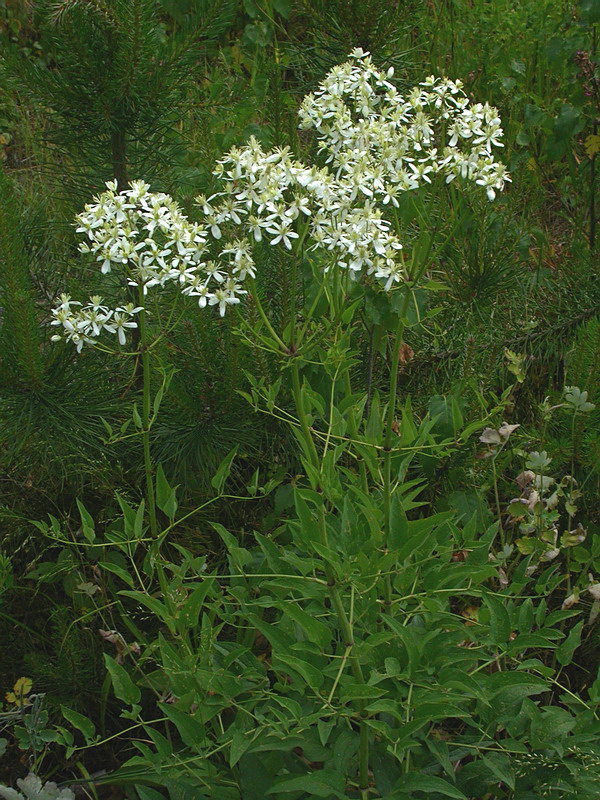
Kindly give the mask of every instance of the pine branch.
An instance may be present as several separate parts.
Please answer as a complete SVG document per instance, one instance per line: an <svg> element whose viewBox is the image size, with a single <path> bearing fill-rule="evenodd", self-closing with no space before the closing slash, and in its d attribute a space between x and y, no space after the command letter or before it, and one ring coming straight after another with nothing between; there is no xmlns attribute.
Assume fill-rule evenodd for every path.
<svg viewBox="0 0 600 800"><path fill-rule="evenodd" d="M17 203L12 186L0 164L0 196L3 200L0 204L0 283L5 309L4 329L2 337L4 344L4 351L11 354L14 360L12 364L8 363L14 375L31 387L38 387L42 382L43 368L40 352L40 330L37 322L27 254L24 241L21 236L21 223L17 209Z"/></svg>

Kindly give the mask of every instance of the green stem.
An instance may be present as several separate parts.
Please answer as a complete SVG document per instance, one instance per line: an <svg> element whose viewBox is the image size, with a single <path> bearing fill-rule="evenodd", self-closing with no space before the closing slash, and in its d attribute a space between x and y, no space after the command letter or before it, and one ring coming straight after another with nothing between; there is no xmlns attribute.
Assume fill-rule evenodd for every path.
<svg viewBox="0 0 600 800"><path fill-rule="evenodd" d="M369 489L368 482L367 468L364 459L361 458L359 464L362 488L367 494ZM359 432L357 423L353 413L349 416L351 436L353 440L358 440L359 436ZM349 369L346 369L344 376L346 396L352 396L352 389Z"/></svg>
<svg viewBox="0 0 600 800"><path fill-rule="evenodd" d="M153 540L158 536L152 460L150 446L150 418L151 396L151 374L150 353L147 342L146 313L144 306L145 301L142 284L138 285L138 301L142 309L139 313L139 329L143 384L142 421L142 433L146 487L146 502L150 524L150 529Z"/></svg>
<svg viewBox="0 0 600 800"><path fill-rule="evenodd" d="M368 800L368 768L369 748L368 729L363 717L360 724L359 753L359 787L362 800Z"/></svg>
<svg viewBox="0 0 600 800"><path fill-rule="evenodd" d="M305 442L306 448L306 454L310 459L312 466L318 469L320 461L305 411L304 406L300 378L297 357L292 357L291 362L291 367L293 386L293 393L296 410ZM318 487L314 487L318 492Z"/></svg>
<svg viewBox="0 0 600 800"><path fill-rule="evenodd" d="M363 671L359 659L351 653L354 646L353 627L348 616L338 589L336 573L330 563L324 558L324 569L327 580L327 587L332 606L337 616L342 634L344 647L349 655L349 662L355 680L359 683L364 683ZM304 408L297 357L292 357L291 365L294 399L301 430L305 441L305 452L316 474L320 468L320 460ZM366 799L368 792L368 757L369 751L368 728L363 717L365 705L364 700L357 703L360 717L359 780L362 797ZM325 512L325 503L324 498L318 509L318 527L320 539L323 546L329 548ZM320 492L320 485L312 485L315 491Z"/></svg>
<svg viewBox="0 0 600 800"><path fill-rule="evenodd" d="M392 484L391 471L393 426L396 403L400 348L405 328L405 319L410 297L409 287L405 287L405 295L399 317L398 325L394 339L390 380L390 392L389 396L384 444L384 520L383 543L384 550L388 548L391 534L391 507L392 493L391 488ZM384 592L385 607L390 608L392 597L392 576L388 574L385 581Z"/></svg>
<svg viewBox="0 0 600 800"><path fill-rule="evenodd" d="M290 298L289 306L290 310L289 314L290 322L290 338L289 351L293 354L296 350L296 313L297 285L298 264L303 261L304 247L304 243L309 227L309 222L307 221L302 225L300 225L300 232L298 240L292 260L290 279Z"/></svg>
<svg viewBox="0 0 600 800"><path fill-rule="evenodd" d="M250 286L254 302L260 316L267 329L272 337L283 351L287 350L286 344L276 332L271 323L263 307L259 296L255 279L251 278L248 282Z"/></svg>
<svg viewBox="0 0 600 800"><path fill-rule="evenodd" d="M576 420L577 410L574 410L571 423L571 477L574 481L575 463L576 439Z"/></svg>
<svg viewBox="0 0 600 800"><path fill-rule="evenodd" d="M497 454L493 455L491 460L492 464L493 479L495 500L496 508L498 519L500 538L502 548L504 548L505 544L504 528L502 523L501 508L499 493L496 465L496 460Z"/></svg>
<svg viewBox="0 0 600 800"><path fill-rule="evenodd" d="M290 279L289 298L289 315L290 323L289 346L289 353L294 354L296 350L296 320L297 276L298 260L300 252L294 254L292 259Z"/></svg>
<svg viewBox="0 0 600 800"><path fill-rule="evenodd" d="M302 348L297 350L299 354L301 351L304 356L316 348L327 336L340 321L342 313L341 313L333 319L326 325L324 329L314 335L302 344Z"/></svg>
<svg viewBox="0 0 600 800"><path fill-rule="evenodd" d="M299 347L303 340L305 335L309 328L311 319L312 321L315 311L324 291L324 280L321 279L318 291L315 296L315 298L309 310L305 320L297 336L297 346Z"/></svg>

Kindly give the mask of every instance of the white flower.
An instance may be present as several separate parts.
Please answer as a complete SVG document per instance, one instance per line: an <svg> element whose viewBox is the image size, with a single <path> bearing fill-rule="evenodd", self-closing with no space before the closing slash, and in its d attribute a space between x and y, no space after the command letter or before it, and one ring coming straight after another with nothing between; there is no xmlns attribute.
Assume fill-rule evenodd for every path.
<svg viewBox="0 0 600 800"><path fill-rule="evenodd" d="M272 234L274 238L271 239L270 244L275 245L282 242L288 250L292 249L291 238L298 238L299 234L289 229L289 221L283 222L280 223L272 222L270 227L266 229L268 233Z"/></svg>
<svg viewBox="0 0 600 800"><path fill-rule="evenodd" d="M315 92L305 98L300 110L301 128L315 128L321 143L321 150L327 154L327 162L334 166L338 179L352 180L356 191L380 193L379 181L383 179L384 195L390 203L389 184L401 185L404 191L416 188L422 181L430 182L429 173L438 171L441 164L436 152L448 145L453 148L468 143L468 149L459 153L462 158L477 161L481 154L489 155L494 147L501 147L502 130L497 111L487 104L471 105L462 91L462 83L430 76L404 99L389 82L389 76L375 68L368 53L353 51L348 62L332 70ZM397 176L405 160L412 160L416 154L427 156L431 169L417 168L417 180L408 182L405 176ZM481 177L477 168L462 175L471 180ZM356 172L356 158L349 160L349 154L360 154L360 170ZM365 171L373 176L372 184L363 182ZM448 174L447 181L455 179L458 173L454 170ZM500 186L490 184L489 197Z"/></svg>
<svg viewBox="0 0 600 800"><path fill-rule="evenodd" d="M188 295L198 297L198 304L200 308L204 308L212 299L214 295L209 290L206 285L195 287Z"/></svg>
<svg viewBox="0 0 600 800"><path fill-rule="evenodd" d="M218 304L221 318L224 316L227 306L240 303L240 298L236 295L247 293L234 283L229 282L222 288L218 288L208 300L209 305L214 305Z"/></svg>
<svg viewBox="0 0 600 800"><path fill-rule="evenodd" d="M120 311L115 311L109 324L105 324L105 329L112 333L117 333L119 343L123 347L126 343L126 337L125 333L126 329L136 328L138 327L136 322L130 320L130 316L128 312Z"/></svg>

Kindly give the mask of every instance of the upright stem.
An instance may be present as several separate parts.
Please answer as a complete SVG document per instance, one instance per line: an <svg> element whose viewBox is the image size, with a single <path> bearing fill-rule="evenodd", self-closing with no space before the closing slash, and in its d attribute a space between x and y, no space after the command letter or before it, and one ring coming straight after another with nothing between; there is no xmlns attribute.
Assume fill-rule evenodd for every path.
<svg viewBox="0 0 600 800"><path fill-rule="evenodd" d="M368 478L366 465L364 459L360 459L359 465L362 487L364 491L368 493ZM350 432L354 440L359 439L359 432L357 423L354 415L350 415ZM346 369L344 377L346 396L352 396L352 389L349 369Z"/></svg>
<svg viewBox="0 0 600 800"><path fill-rule="evenodd" d="M114 179L116 180L118 192L124 191L128 184L128 162L127 141L124 127L119 120L111 134L110 146L111 154L111 165ZM131 330L131 341L133 350L141 349L141 323L140 328ZM136 361L134 367L134 378L136 386L139 389L143 381L139 361ZM125 285L129 300L135 304L136 296L135 286Z"/></svg>
<svg viewBox="0 0 600 800"><path fill-rule="evenodd" d="M373 383L373 375L375 359L375 333L376 325L374 323L369 332L369 341L367 381L367 399L365 409L365 417L368 419L370 412Z"/></svg>
<svg viewBox="0 0 600 800"><path fill-rule="evenodd" d="M303 450L311 469L310 481L313 489L318 493L322 492L319 479L321 468L321 460L315 444L305 410L298 361L298 339L296 329L296 301L298 266L302 263L304 242L309 228L309 221L304 221L299 227L299 236L292 260L290 275L289 332L289 346L285 348L291 360L292 387L295 405L304 444ZM363 671L359 660L352 652L354 647L353 626L347 613L338 588L336 571L326 558L323 560L331 606L335 612L342 635L344 648L355 680L360 684L364 683ZM360 730L358 779L362 800L368 800L369 731L366 722L365 701L361 700L357 702ZM317 507L317 522L320 542L324 548L329 548L326 517L325 497ZM269 331L274 335L275 340L281 345L281 339L274 331L259 304L259 311ZM333 292L335 296L338 286L334 285ZM335 321L339 314L334 314Z"/></svg>
<svg viewBox="0 0 600 800"><path fill-rule="evenodd" d="M319 468L319 458L304 408L297 357L291 357L291 367L293 386L293 392L295 405L306 446L312 464L315 468ZM318 486L313 488L318 490Z"/></svg>
<svg viewBox="0 0 600 800"><path fill-rule="evenodd" d="M405 286L405 296L400 313L398 325L394 339L390 380L390 391L388 403L384 447L384 520L383 543L384 550L388 548L391 534L391 503L392 497L391 458L393 427L396 403L400 348L405 328L405 321L410 295L409 288ZM389 609L392 601L392 580L389 573L385 578L384 595L385 606Z"/></svg>
<svg viewBox="0 0 600 800"><path fill-rule="evenodd" d="M255 279L251 278L248 282L251 288L252 294L256 308L269 333L283 351L287 349L286 345L276 332L271 323L261 302Z"/></svg>
<svg viewBox="0 0 600 800"><path fill-rule="evenodd" d="M138 300L142 309L139 313L139 328L141 359L142 365L143 393L142 412L141 416L142 422L142 433L146 487L146 502L150 524L151 536L156 539L158 532L154 487L153 468L150 447L151 366L150 361L150 353L147 340L145 301L142 284L138 288Z"/></svg>
<svg viewBox="0 0 600 800"><path fill-rule="evenodd" d="M296 315L297 279L299 263L303 262L304 247L304 243L309 227L309 222L307 221L299 226L300 232L296 248L291 262L289 315L290 321L290 328L289 351L293 356L296 351Z"/></svg>
<svg viewBox="0 0 600 800"><path fill-rule="evenodd" d="M361 792L361 796L362 800L368 800L368 787L369 783L368 778L368 764L369 748L368 729L363 716L360 723L359 750L359 788ZM362 717L363 712L360 713Z"/></svg>
<svg viewBox="0 0 600 800"><path fill-rule="evenodd" d="M500 538L502 549L505 545L505 535L502 520L502 516L499 492L498 481L496 466L496 459L498 452L491 457L493 477L495 502L499 528Z"/></svg>
<svg viewBox="0 0 600 800"><path fill-rule="evenodd" d="M589 212L590 217L589 230L589 241L590 251L594 252L596 244L596 209L595 205L596 201L596 154L594 153L590 160L590 189ZM593 129L593 133L596 137L598 130L598 123L594 120Z"/></svg>
<svg viewBox="0 0 600 800"><path fill-rule="evenodd" d="M353 642L353 627L349 619L337 586L337 576L331 564L324 558L324 568L327 580L327 586L332 606L337 616L342 633L344 646L349 654L349 661L355 680L359 683L364 683L364 678L360 662L356 656L352 654ZM305 451L309 457L312 467L317 471L321 465L304 408L297 357L292 356L291 361L294 400L302 434L305 441ZM359 767L359 783L362 797L366 799L368 795L368 755L369 751L368 728L364 719L365 702L359 701L358 706L360 718ZM328 540L325 511L325 504L323 500L318 509L318 527L321 543L324 547L328 547ZM320 491L319 485L313 485L313 489Z"/></svg>

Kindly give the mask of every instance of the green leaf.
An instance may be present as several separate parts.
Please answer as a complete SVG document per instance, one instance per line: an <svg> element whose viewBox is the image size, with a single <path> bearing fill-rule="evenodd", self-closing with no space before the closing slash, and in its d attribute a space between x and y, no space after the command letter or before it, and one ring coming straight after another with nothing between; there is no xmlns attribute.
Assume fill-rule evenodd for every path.
<svg viewBox="0 0 600 800"><path fill-rule="evenodd" d="M285 602L280 605L285 616L290 618L299 625L306 633L308 639L316 644L322 649L326 648L331 642L331 633L327 625L305 611L297 604L293 602Z"/></svg>
<svg viewBox="0 0 600 800"><path fill-rule="evenodd" d="M507 643L511 632L511 625L509 615L502 601L493 595L486 594L483 599L490 611L490 638L493 644L502 645Z"/></svg>
<svg viewBox="0 0 600 800"><path fill-rule="evenodd" d="M527 598L521 605L519 609L517 621L517 626L520 632L525 633L529 633L533 626L534 618L533 603L531 598Z"/></svg>
<svg viewBox="0 0 600 800"><path fill-rule="evenodd" d="M265 800L266 793L269 787L274 783L270 772L258 754L254 753L245 755L240 759L238 768L240 777L239 788L239 793L234 797L246 800Z"/></svg>
<svg viewBox="0 0 600 800"><path fill-rule="evenodd" d="M440 684L446 688L457 689L461 690L467 697L473 697L478 699L484 704L489 706L490 704L483 686L471 675L467 671L449 667L451 668L443 668L439 675Z"/></svg>
<svg viewBox="0 0 600 800"><path fill-rule="evenodd" d="M446 396L436 395L430 398L428 405L428 412L432 419L435 420L435 429L441 436L448 437L454 437L463 424L463 420L459 404L455 396Z"/></svg>
<svg viewBox="0 0 600 800"><path fill-rule="evenodd" d="M237 453L238 445L236 445L222 461L211 481L211 485L216 489L219 494L221 494L225 483L230 474L233 461Z"/></svg>
<svg viewBox="0 0 600 800"><path fill-rule="evenodd" d="M235 566L241 570L250 563L252 562L252 554L244 548L239 546L237 539L220 523L212 522L210 524L219 535L225 544Z"/></svg>
<svg viewBox="0 0 600 800"><path fill-rule="evenodd" d="M82 525L82 531L85 537L90 543L94 542L96 537L95 532L95 525L93 519L81 501L77 498L76 503L80 514Z"/></svg>
<svg viewBox="0 0 600 800"><path fill-rule="evenodd" d="M100 416L100 419L104 427L107 432L109 438L112 438L113 434L113 430L112 427L104 417Z"/></svg>
<svg viewBox="0 0 600 800"><path fill-rule="evenodd" d="M139 430L142 430L144 426L140 415L136 403L134 403L132 411L132 415L135 427Z"/></svg>
<svg viewBox="0 0 600 800"><path fill-rule="evenodd" d="M424 741L428 748L436 758L448 776L453 779L455 773L453 764L450 758L448 745L445 741L436 739L429 737Z"/></svg>
<svg viewBox="0 0 600 800"><path fill-rule="evenodd" d="M329 770L318 770L305 775L284 779L267 790L267 794L276 794L288 792L300 792L309 797L331 798L332 794L335 798L346 798L344 791L345 779L342 774Z"/></svg>
<svg viewBox="0 0 600 800"><path fill-rule="evenodd" d="M144 725L144 729L146 733L152 741L156 749L158 757L162 760L166 760L172 755L172 742L171 742L150 724L151 725Z"/></svg>
<svg viewBox="0 0 600 800"><path fill-rule="evenodd" d="M132 533L134 538L139 539L143 538L144 528L144 520L145 506L145 502L143 498L136 512Z"/></svg>
<svg viewBox="0 0 600 800"><path fill-rule="evenodd" d="M233 767L239 760L252 744L252 738L247 733L240 730L236 730L233 732L232 741L230 746L229 759L229 766Z"/></svg>
<svg viewBox="0 0 600 800"><path fill-rule="evenodd" d="M317 722L317 727L321 743L324 747L326 745L328 740L335 725L335 720L328 719L330 720L319 719Z"/></svg>
<svg viewBox="0 0 600 800"><path fill-rule="evenodd" d="M124 581L128 586L133 587L134 583L133 579L123 567L112 562L102 561L97 564L101 568L116 575Z"/></svg>
<svg viewBox="0 0 600 800"><path fill-rule="evenodd" d="M283 632L279 626L266 622L256 615L249 612L246 617L249 622L253 624L256 628L269 642L274 651L281 652L288 652L294 641Z"/></svg>
<svg viewBox="0 0 600 800"><path fill-rule="evenodd" d="M571 629L567 637L555 651L557 659L562 666L567 666L572 662L575 651L579 647L581 639L581 634L583 626L583 621L580 621Z"/></svg>
<svg viewBox="0 0 600 800"><path fill-rule="evenodd" d="M114 692L117 698L130 705L138 704L141 697L141 693L139 688L132 680L127 671L110 656L104 653L104 661L111 678Z"/></svg>
<svg viewBox="0 0 600 800"><path fill-rule="evenodd" d="M273 6L274 10L283 16L286 20L289 19L292 7L292 0L273 0Z"/></svg>
<svg viewBox="0 0 600 800"><path fill-rule="evenodd" d="M382 689L366 684L346 684L341 688L342 696L341 701L346 702L357 699L374 699L386 694L386 690Z"/></svg>
<svg viewBox="0 0 600 800"><path fill-rule="evenodd" d="M163 712L175 726L183 742L188 746L195 750L199 750L205 741L206 735L204 726L196 719L171 704L163 703L159 703L159 706Z"/></svg>
<svg viewBox="0 0 600 800"><path fill-rule="evenodd" d="M411 792L421 792L428 795L432 793L436 793L459 800L468 800L468 798L456 787L444 779L433 776L421 774L417 774L413 772L404 778L400 779L393 789L396 791L401 791L410 795Z"/></svg>
<svg viewBox="0 0 600 800"><path fill-rule="evenodd" d="M595 405L592 403L588 402L588 391L582 391L576 386L570 386L565 388L565 399L573 408L575 410L579 412L588 412L594 409Z"/></svg>
<svg viewBox="0 0 600 800"><path fill-rule="evenodd" d="M304 545L310 547L312 542L318 539L317 517L310 506L316 504L318 508L322 503L322 498L318 495L310 490L304 490L296 487L294 490L294 501L298 524L296 529L301 540ZM311 500L311 505L306 501ZM316 494L316 498L312 496Z"/></svg>
<svg viewBox="0 0 600 800"><path fill-rule="evenodd" d="M494 776L513 790L515 789L515 773L513 768L507 755L499 753L490 753L483 756L483 761Z"/></svg>
<svg viewBox="0 0 600 800"><path fill-rule="evenodd" d="M458 520L466 524L475 516L477 521L477 525L482 528L487 528L489 521L491 515L487 503L483 502L481 495L475 491L463 490L455 490L448 497L448 505L457 512Z"/></svg>
<svg viewBox="0 0 600 800"><path fill-rule="evenodd" d="M121 590L118 594L130 597L151 611L159 619L169 626L172 621L166 607L161 601L156 598L139 591ZM171 632L175 632L173 629Z"/></svg>
<svg viewBox="0 0 600 800"><path fill-rule="evenodd" d="M152 407L152 415L155 419L157 417L163 398L166 386L164 382L158 389L153 400Z"/></svg>
<svg viewBox="0 0 600 800"><path fill-rule="evenodd" d="M136 510L131 506L127 502L119 493L115 493L119 505L123 514L125 532L128 538L132 536L136 521Z"/></svg>
<svg viewBox="0 0 600 800"><path fill-rule="evenodd" d="M294 656L278 652L277 654L273 653L273 664L275 667L275 661L282 662L282 664L292 669L300 675L311 689L317 691L323 682L323 673L311 664Z"/></svg>
<svg viewBox="0 0 600 800"><path fill-rule="evenodd" d="M61 704L61 711L63 716L69 723L83 734L87 743L95 736L95 728L94 724L90 719L79 713Z"/></svg>
<svg viewBox="0 0 600 800"><path fill-rule="evenodd" d="M384 619L385 622L401 640L397 644L403 644L406 651L407 661L407 673L410 678L418 669L420 658L420 654L418 646L414 636L414 632L412 627L403 625L397 620L386 615Z"/></svg>
<svg viewBox="0 0 600 800"><path fill-rule="evenodd" d="M470 716L468 712L449 702L423 702L414 708L414 723L422 726L424 722L428 722L445 719L453 717L460 718L466 718Z"/></svg>
<svg viewBox="0 0 600 800"><path fill-rule="evenodd" d="M158 507L170 520L174 519L178 506L176 498L176 490L170 486L165 476L162 464L158 464L156 478L156 502Z"/></svg>
<svg viewBox="0 0 600 800"><path fill-rule="evenodd" d="M139 800L164 800L164 795L157 791L149 787L144 786L140 785L136 785L135 790L138 794Z"/></svg>
<svg viewBox="0 0 600 800"><path fill-rule="evenodd" d="M526 468L540 473L544 471L546 467L548 467L552 460L546 451L533 451L528 453L528 457L525 463Z"/></svg>
<svg viewBox="0 0 600 800"><path fill-rule="evenodd" d="M580 110L568 104L563 104L559 114L554 122L554 133L557 140L562 141L569 139L583 129L585 123Z"/></svg>
<svg viewBox="0 0 600 800"><path fill-rule="evenodd" d="M529 513L528 507L526 503L523 503L518 500L517 501L510 503L508 507L508 512L512 517L518 519L527 516Z"/></svg>
<svg viewBox="0 0 600 800"><path fill-rule="evenodd" d="M186 629L190 630L195 628L198 624L199 614L208 593L214 584L215 578L211 576L204 578L204 579L191 593L186 600L184 605L180 612L182 622Z"/></svg>

